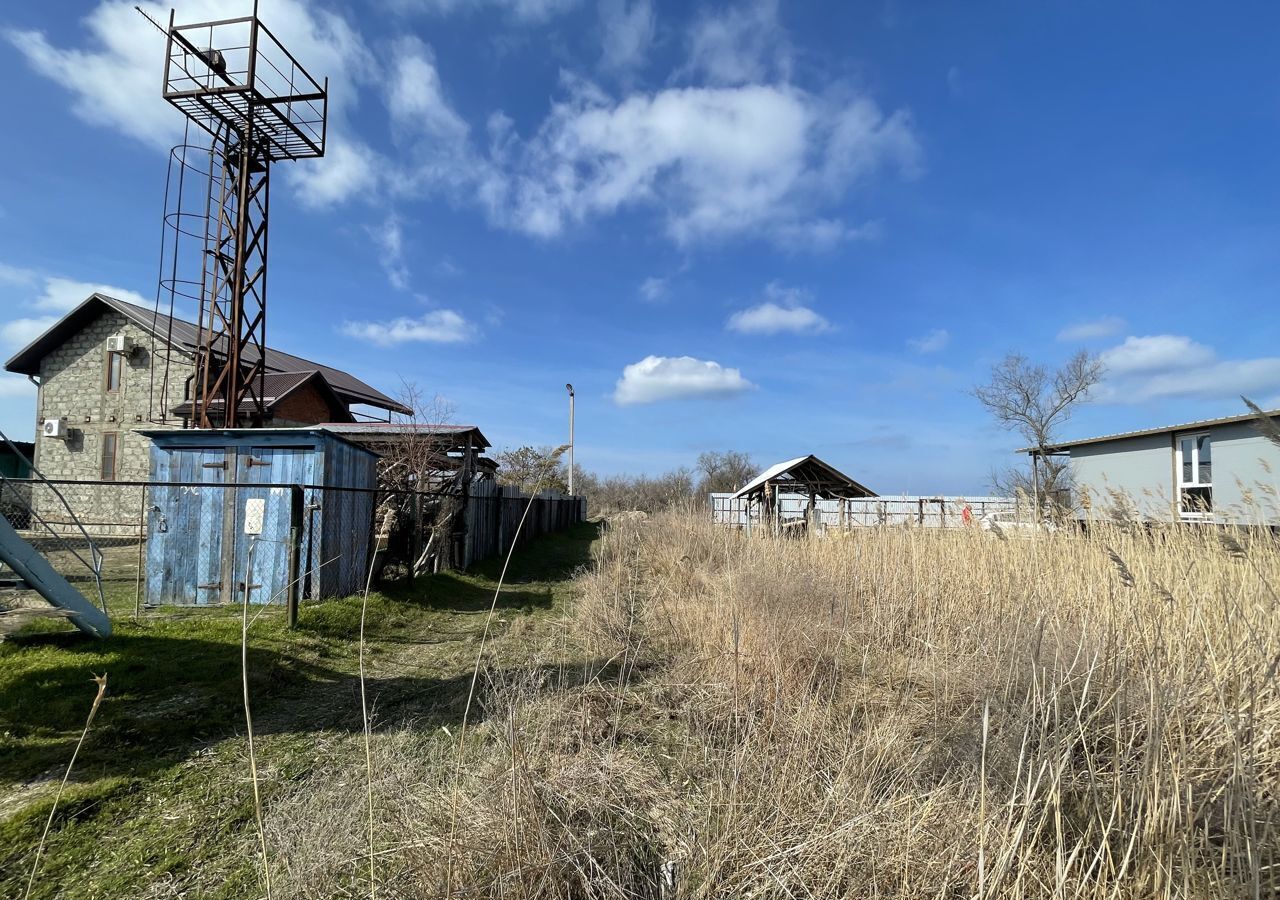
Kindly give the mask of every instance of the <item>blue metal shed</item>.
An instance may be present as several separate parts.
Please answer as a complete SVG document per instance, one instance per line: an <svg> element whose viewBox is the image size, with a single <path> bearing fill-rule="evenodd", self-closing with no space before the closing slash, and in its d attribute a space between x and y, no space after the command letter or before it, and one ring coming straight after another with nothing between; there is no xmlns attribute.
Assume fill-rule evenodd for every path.
<svg viewBox="0 0 1280 900"><path fill-rule="evenodd" d="M242 602L247 587L252 603L283 602L291 586L299 598L316 599L354 594L363 588L371 539L377 455L321 428L150 430L143 433L152 440L147 543L147 600L154 604L204 604ZM301 530L296 566L290 566L294 526Z"/></svg>

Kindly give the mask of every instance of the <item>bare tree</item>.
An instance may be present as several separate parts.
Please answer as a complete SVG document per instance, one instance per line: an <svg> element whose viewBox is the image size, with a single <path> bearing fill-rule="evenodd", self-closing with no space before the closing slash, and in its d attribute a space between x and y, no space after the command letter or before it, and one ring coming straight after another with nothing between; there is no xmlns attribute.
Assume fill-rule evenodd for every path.
<svg viewBox="0 0 1280 900"><path fill-rule="evenodd" d="M402 489L430 490L432 478L448 468L447 451L442 449L440 439L431 426L452 424L456 416L456 409L453 403L439 394L430 395L416 382L403 378L397 400L412 411L408 414L395 414L392 421L400 427L395 441L381 449L382 455L379 465L379 480L383 487Z"/></svg>
<svg viewBox="0 0 1280 900"><path fill-rule="evenodd" d="M593 514L598 514L631 511L655 512L689 502L694 498L695 486L693 473L683 467L655 477L645 476L612 475L603 477L587 472L574 476L581 486L580 493L587 498Z"/></svg>
<svg viewBox="0 0 1280 900"><path fill-rule="evenodd" d="M698 487L699 493L724 492L735 491L750 480L759 471L747 453L736 451L709 451L700 454L697 460L697 469L701 476Z"/></svg>
<svg viewBox="0 0 1280 900"><path fill-rule="evenodd" d="M517 488L522 493L529 494L542 489L554 489L568 494L567 471L564 462L556 452L556 448L523 446L515 449L506 449L494 457L498 465L496 476L499 483Z"/></svg>
<svg viewBox="0 0 1280 900"><path fill-rule="evenodd" d="M452 546L451 538L461 506L460 479L471 475L448 456L449 438L443 436L432 426L452 424L456 414L455 406L440 394L430 394L414 381L403 378L397 399L412 412L394 415L393 422L398 427L378 444L378 483L382 493L378 510L380 543L387 549L384 559L401 559L419 575L447 562Z"/></svg>
<svg viewBox="0 0 1280 900"><path fill-rule="evenodd" d="M1030 473L1016 468L993 476L997 488L1031 494L1038 516L1047 504L1062 505L1069 501L1070 481L1067 463L1062 457L1049 455L1047 451L1054 446L1060 427L1069 420L1074 408L1085 400L1104 374L1103 364L1098 357L1082 350L1076 353L1059 369L1051 371L1042 365L1034 364L1021 354L1010 354L993 368L988 382L973 389L973 395L993 416L1001 426L1020 435L1035 450Z"/></svg>

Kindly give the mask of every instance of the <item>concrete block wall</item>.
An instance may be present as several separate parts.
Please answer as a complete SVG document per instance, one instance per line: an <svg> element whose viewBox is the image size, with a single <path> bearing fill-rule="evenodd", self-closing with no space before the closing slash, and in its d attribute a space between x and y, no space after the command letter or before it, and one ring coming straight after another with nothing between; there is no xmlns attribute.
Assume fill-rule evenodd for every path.
<svg viewBox="0 0 1280 900"><path fill-rule="evenodd" d="M150 440L135 432L160 427L182 427L168 410L181 402L193 366L188 356L166 350L158 341L153 355L151 335L120 314L109 309L42 360L36 414L35 465L46 478L100 481L104 433L118 433L116 475L119 480L148 480L150 473ZM136 533L139 516L139 490L102 485L59 487L76 514L102 534ZM125 334L140 348L124 360L120 390L106 392L107 337ZM67 519L61 504L46 492L36 492L37 512L53 521ZM44 419L66 416L71 438L65 441L43 437L40 426ZM168 358L167 396L162 396L166 353Z"/></svg>

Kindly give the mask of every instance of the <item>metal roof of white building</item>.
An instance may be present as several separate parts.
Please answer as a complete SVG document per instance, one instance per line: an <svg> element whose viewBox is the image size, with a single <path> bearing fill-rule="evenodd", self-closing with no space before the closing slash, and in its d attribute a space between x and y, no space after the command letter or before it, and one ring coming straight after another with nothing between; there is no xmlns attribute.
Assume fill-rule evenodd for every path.
<svg viewBox="0 0 1280 900"><path fill-rule="evenodd" d="M1123 432L1082 439L1055 443L1045 449L1050 452L1058 452L1083 445L1121 440L1172 432L1197 430L1219 425L1246 422L1258 418L1252 413L1187 422L1145 429ZM1268 417L1280 417L1280 409L1264 411ZM1034 453L1039 448L1025 447L1015 451L1021 453Z"/></svg>

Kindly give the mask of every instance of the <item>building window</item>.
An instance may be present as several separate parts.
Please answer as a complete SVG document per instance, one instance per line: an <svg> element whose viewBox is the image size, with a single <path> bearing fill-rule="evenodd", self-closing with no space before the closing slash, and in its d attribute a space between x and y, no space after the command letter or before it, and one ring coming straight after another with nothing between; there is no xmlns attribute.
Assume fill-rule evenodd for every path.
<svg viewBox="0 0 1280 900"><path fill-rule="evenodd" d="M107 392L115 392L120 390L122 382L124 365L124 353L111 351L107 353L105 384Z"/></svg>
<svg viewBox="0 0 1280 900"><path fill-rule="evenodd" d="M1186 518L1201 518L1211 515L1213 509L1212 500L1212 464L1211 439L1208 433L1182 435L1177 438L1175 451L1178 482L1178 492L1181 515Z"/></svg>
<svg viewBox="0 0 1280 900"><path fill-rule="evenodd" d="M119 437L118 433L104 433L102 436L101 481L116 481Z"/></svg>

